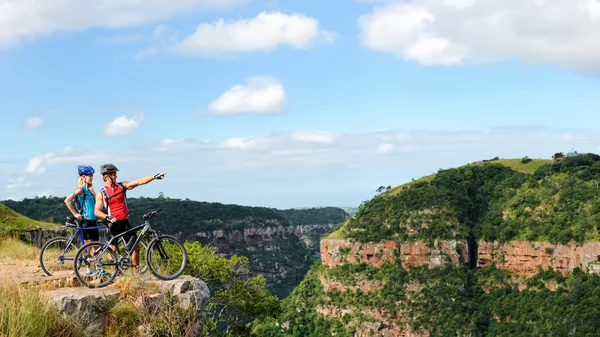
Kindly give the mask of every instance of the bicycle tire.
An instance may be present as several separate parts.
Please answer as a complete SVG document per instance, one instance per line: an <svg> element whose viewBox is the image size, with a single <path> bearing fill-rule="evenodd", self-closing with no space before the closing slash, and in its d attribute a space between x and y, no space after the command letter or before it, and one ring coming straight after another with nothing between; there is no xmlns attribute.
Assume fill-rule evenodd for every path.
<svg viewBox="0 0 600 337"><path fill-rule="evenodd" d="M74 271L77 278L80 282L90 288L101 288L106 286L112 282L116 276L119 271L118 266L118 259L116 253L110 247L106 247L104 254L109 254L109 259L113 260L114 270L110 274L105 281L101 281L99 284L95 284L91 283L87 280L85 275L81 276L79 267L86 258L87 251L90 247L95 246L97 251L105 246L105 244L98 242L91 242L82 246L77 252L75 256L75 260L73 266Z"/></svg>
<svg viewBox="0 0 600 337"><path fill-rule="evenodd" d="M140 247L140 267L139 272L141 273L145 273L148 269L148 265L146 261L142 261L145 263L142 265L141 257L142 259L142 247ZM144 257L145 259L148 251L149 243L147 243L143 240L141 240L139 245L143 247L146 253L145 255L144 253Z"/></svg>
<svg viewBox="0 0 600 337"><path fill-rule="evenodd" d="M171 280L180 276L187 264L187 253L182 243L175 237L170 235L163 234L151 241L146 252L146 264L153 275L159 279L164 280ZM181 254L181 266L176 261L173 265L178 268L176 272L171 274L163 275L163 268L159 268L158 263L159 261L168 265L170 265L169 261L165 261L164 257L170 258L164 253L170 253L171 257L176 256L178 257L178 253ZM162 241L171 241L174 245L174 251L166 252ZM157 258L153 258L153 252L155 252ZM172 250L169 246L167 249Z"/></svg>
<svg viewBox="0 0 600 337"><path fill-rule="evenodd" d="M67 237L56 237L49 240L42 246L39 257L39 262L42 269L44 273L48 276L52 276L53 274L50 267L44 260L47 260L47 262L53 261L53 263L58 263L64 265L64 261L60 263L58 258L60 255L57 256L56 259L52 258L49 258L48 253L49 255L49 247L58 242L65 242L61 247L65 247L68 242L71 239ZM76 243L72 242L69 247L72 247L75 253L79 248ZM71 251L70 249L66 252Z"/></svg>

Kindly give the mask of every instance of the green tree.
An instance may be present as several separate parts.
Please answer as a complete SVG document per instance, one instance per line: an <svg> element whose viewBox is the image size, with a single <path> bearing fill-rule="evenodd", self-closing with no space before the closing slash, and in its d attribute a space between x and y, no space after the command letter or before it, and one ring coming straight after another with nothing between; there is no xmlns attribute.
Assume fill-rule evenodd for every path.
<svg viewBox="0 0 600 337"><path fill-rule="evenodd" d="M257 318L276 316L280 311L279 300L266 289L266 282L262 275L251 276L248 258L241 256L234 255L229 259L217 255L217 248L204 245L197 242L191 243L186 242L185 246L188 254L188 262L185 273L204 280L207 284L211 292L210 307L210 316L205 325L205 334L212 336L240 336L247 335L245 324Z"/></svg>

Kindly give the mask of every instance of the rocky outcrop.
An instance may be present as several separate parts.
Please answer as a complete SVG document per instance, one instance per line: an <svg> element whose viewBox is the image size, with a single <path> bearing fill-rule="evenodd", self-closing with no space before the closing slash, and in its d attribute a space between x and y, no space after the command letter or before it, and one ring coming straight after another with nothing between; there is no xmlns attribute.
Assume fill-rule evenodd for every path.
<svg viewBox="0 0 600 337"><path fill-rule="evenodd" d="M86 327L85 336L103 336L108 317L106 308L108 303L115 301L121 297L121 290L115 285L111 285L104 288L96 289L81 287L58 288L45 293L51 304L55 305L62 314L76 317ZM170 294L175 300L175 305L185 309L193 307L196 317L196 322L194 335L201 335L201 325L206 318L209 310L208 303L210 295L209 289L203 281L189 276L184 275L174 280L168 281L147 281L156 287L159 291L142 295L135 299L135 305L147 314L154 313L161 309L165 295ZM142 336L148 328L140 325L139 330Z"/></svg>
<svg viewBox="0 0 600 337"><path fill-rule="evenodd" d="M477 267L486 267L493 264L498 268L507 270L514 275L530 277L536 274L540 268L544 270L551 268L563 274L571 273L575 267L592 272L600 272L600 242L592 242L581 244L570 244L566 245L543 242L535 242L515 241L503 244L488 242L479 242L477 250ZM422 242L398 243L394 241L386 241L378 243L355 243L342 239L323 239L321 243L321 261L324 266L331 267L346 264L365 263L372 266L379 267L385 262L393 263L399 257L404 269L408 269L412 266L428 265L430 268L439 266L446 260L456 265L463 265L468 263L470 258L467 243L453 240L441 241L436 240L432 247Z"/></svg>
<svg viewBox="0 0 600 337"><path fill-rule="evenodd" d="M398 243L395 241L386 241L378 243L364 243L352 242L342 239L323 239L321 242L321 261L324 266L333 267L344 264L365 263L372 266L378 267L386 262L393 263L398 257L402 263L403 268L408 269L412 266L416 266L427 265L431 267L438 266L447 261L456 265L463 265L469 263L469 253L467 243L454 240L436 240L431 247L423 242Z"/></svg>
<svg viewBox="0 0 600 337"><path fill-rule="evenodd" d="M551 267L555 270L564 274L571 272L573 269L578 267L591 272L600 272L600 243L596 242L592 242L581 244L571 244L567 245L546 243L547 242L533 242L516 241L502 244L488 242L479 242L477 265L479 267L487 267L494 263L497 268L504 269L515 275L530 277L536 274L539 268L545 270Z"/></svg>
<svg viewBox="0 0 600 337"><path fill-rule="evenodd" d="M268 224L263 224L259 227L249 227L241 229L227 229L197 232L194 236L186 239L213 245L225 249L230 245L247 242L261 243L263 242L279 240L293 235L303 240L306 245L310 247L314 246L318 249L318 238L322 235L332 230L336 224L314 225L290 226L285 226L274 220ZM233 226L224 226L228 228ZM317 237L315 241L315 233Z"/></svg>
<svg viewBox="0 0 600 337"><path fill-rule="evenodd" d="M66 227L56 227L52 228L40 228L26 229L22 230L19 234L22 241L29 243L39 248L41 248L47 241L56 237L66 237L70 238L73 234L74 229ZM108 235L106 230L100 230L99 232L100 240L105 240ZM77 238L77 243L80 244L80 242Z"/></svg>
<svg viewBox="0 0 600 337"><path fill-rule="evenodd" d="M39 248L47 241L53 238L58 237L68 237L72 235L72 231L66 227L57 227L55 228L42 228L26 229L20 232L20 239L25 242L29 243Z"/></svg>

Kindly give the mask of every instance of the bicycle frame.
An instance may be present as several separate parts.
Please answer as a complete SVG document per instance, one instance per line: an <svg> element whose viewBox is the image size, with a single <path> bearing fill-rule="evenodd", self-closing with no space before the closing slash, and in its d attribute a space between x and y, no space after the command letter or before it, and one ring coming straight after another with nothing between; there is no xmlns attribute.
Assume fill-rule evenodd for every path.
<svg viewBox="0 0 600 337"><path fill-rule="evenodd" d="M106 251L107 247L114 246L118 249L114 252L120 256L119 243L118 245L119 239L129 233L136 232L141 229L142 229L140 233L137 237L132 247L138 246L142 240L143 236L147 233L150 233L154 238L158 238L158 233L154 230L152 228L148 220L145 220L143 224L133 227L129 229L124 232L117 235L111 236L111 238L103 244L102 248L98 250L103 253ZM135 249L131 249L131 251L127 251L125 248L126 257L130 259Z"/></svg>
<svg viewBox="0 0 600 337"><path fill-rule="evenodd" d="M73 243L78 236L82 245L85 244L83 233L84 230L99 229L101 229L105 227L103 226L85 227L81 227L77 226L75 232L70 238L67 242L61 254L59 255L58 260L61 262L74 260L73 258L69 258L64 256L67 250Z"/></svg>

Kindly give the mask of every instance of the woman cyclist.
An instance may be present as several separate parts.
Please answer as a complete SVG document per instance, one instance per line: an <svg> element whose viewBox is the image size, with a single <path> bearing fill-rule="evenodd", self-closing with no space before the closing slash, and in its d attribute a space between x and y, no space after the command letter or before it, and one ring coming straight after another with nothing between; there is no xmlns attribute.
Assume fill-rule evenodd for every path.
<svg viewBox="0 0 600 337"><path fill-rule="evenodd" d="M91 166L79 165L78 170L79 178L77 184L77 189L64 200L64 202L69 210L80 222L80 226L83 228L96 226L97 218L94 213L95 203L95 193L93 185L93 175L95 171ZM81 231L83 232L84 242L87 243L94 241L99 241L99 234L98 229L88 229ZM92 276L93 272L88 268L86 268L86 276ZM77 210L74 204L78 205Z"/></svg>

